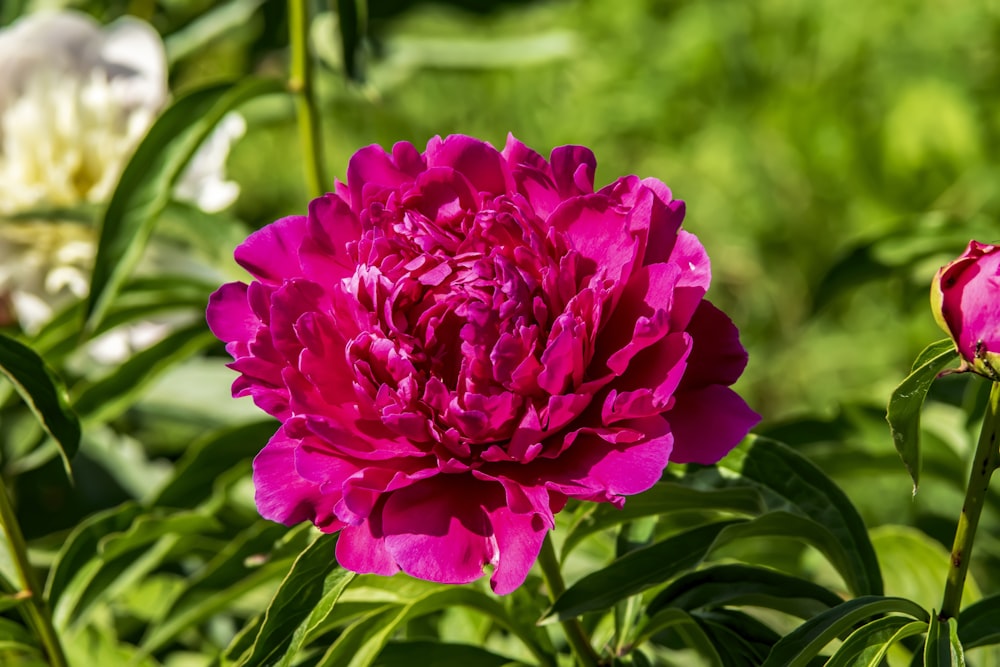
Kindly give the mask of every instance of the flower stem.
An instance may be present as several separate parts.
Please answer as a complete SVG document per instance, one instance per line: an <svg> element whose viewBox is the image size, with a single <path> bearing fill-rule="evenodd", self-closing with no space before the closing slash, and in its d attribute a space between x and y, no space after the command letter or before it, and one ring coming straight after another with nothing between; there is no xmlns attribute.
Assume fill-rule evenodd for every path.
<svg viewBox="0 0 1000 667"><path fill-rule="evenodd" d="M318 197L328 190L323 159L321 124L314 93L312 73L313 69L308 47L309 27L307 0L288 0L288 19L291 56L288 89L294 97L298 122L300 141L306 173L306 182L310 197Z"/></svg>
<svg viewBox="0 0 1000 667"><path fill-rule="evenodd" d="M950 558L950 564L939 617L942 621L959 616L962 595L971 557L976 530L983 507L991 475L1000 465L1000 449L998 439L1000 428L1000 383L993 382L976 451L973 460L972 469L961 514L959 518Z"/></svg>
<svg viewBox="0 0 1000 667"><path fill-rule="evenodd" d="M560 621L571 648L576 657L578 665L582 667L597 667L600 663L600 658L594 649L579 619L574 618ZM565 585L561 574L559 562L549 533L547 533L542 544L538 562L548 589L550 598L554 602L565 590Z"/></svg>
<svg viewBox="0 0 1000 667"><path fill-rule="evenodd" d="M25 603L19 607L30 625L38 637L52 667L67 667L68 664L56 631L52 623L52 617L46 601L42 595L42 590L28 557L27 547L2 480L0 480L0 524L6 536L10 552L22 586L22 595L27 598Z"/></svg>

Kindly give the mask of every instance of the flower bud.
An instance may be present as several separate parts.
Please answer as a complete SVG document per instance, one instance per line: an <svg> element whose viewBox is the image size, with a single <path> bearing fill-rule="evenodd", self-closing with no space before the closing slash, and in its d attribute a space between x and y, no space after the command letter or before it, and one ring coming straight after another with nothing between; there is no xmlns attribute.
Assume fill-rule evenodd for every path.
<svg viewBox="0 0 1000 667"><path fill-rule="evenodd" d="M966 250L959 258L939 269L931 288L931 303L936 321L952 338L963 360L961 371L972 371L996 381L1000 381L1000 246L970 241Z"/></svg>

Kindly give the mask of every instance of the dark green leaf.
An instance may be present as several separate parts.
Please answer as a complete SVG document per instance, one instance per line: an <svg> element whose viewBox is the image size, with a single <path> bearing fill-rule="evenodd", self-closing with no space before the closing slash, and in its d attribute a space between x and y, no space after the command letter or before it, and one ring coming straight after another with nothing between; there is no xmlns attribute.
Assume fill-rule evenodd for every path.
<svg viewBox="0 0 1000 667"><path fill-rule="evenodd" d="M0 370L11 382L46 431L57 445L67 474L71 476L70 459L75 455L80 443L81 429L77 416L70 407L65 387L52 369L29 347L7 336L0 334Z"/></svg>
<svg viewBox="0 0 1000 667"><path fill-rule="evenodd" d="M912 602L901 598L867 596L851 600L818 615L806 622L777 642L762 667L804 667L833 640L845 634L858 623L874 616L891 613L903 614L921 621L929 621L929 616L925 610Z"/></svg>
<svg viewBox="0 0 1000 667"><path fill-rule="evenodd" d="M354 575L337 564L334 554L338 535L321 535L301 553L280 585L266 611L251 650L236 664L247 667L277 664L276 659L283 656L280 664L289 664L302 647L307 633L326 617Z"/></svg>
<svg viewBox="0 0 1000 667"><path fill-rule="evenodd" d="M894 444L912 479L915 493L919 482L921 460L920 455L920 412L928 391L933 381L943 369L957 357L957 352L951 339L945 339L932 344L923 350L916 360L910 374L894 390L889 401L886 418L889 424Z"/></svg>
<svg viewBox="0 0 1000 667"><path fill-rule="evenodd" d="M248 78L237 84L214 85L193 92L179 99L161 114L150 129L125 168L103 218L85 314L87 330L94 331L104 316L125 278L139 258L159 214L170 200L172 189L191 157L224 115L244 102L255 97L284 91L284 83L277 80Z"/></svg>
<svg viewBox="0 0 1000 667"><path fill-rule="evenodd" d="M943 622L934 615L931 619L924 650L924 667L964 667L965 663L963 646L958 636L956 619L950 618Z"/></svg>
<svg viewBox="0 0 1000 667"><path fill-rule="evenodd" d="M980 600L970 605L960 612L958 627L958 635L963 646L967 649L994 644L1000 644L1000 593Z"/></svg>
<svg viewBox="0 0 1000 667"><path fill-rule="evenodd" d="M654 614L665 607L677 607L688 610L726 606L747 605L774 609L806 618L838 605L843 601L836 594L814 583L765 568L736 564L726 564L703 569L681 576L655 597L646 608L646 614Z"/></svg>
<svg viewBox="0 0 1000 667"><path fill-rule="evenodd" d="M716 648L703 629L686 611L676 608L667 608L652 616L641 629L635 640L635 645L641 645L655 636L665 632L678 638L682 645L693 649L701 655L710 667L723 667L724 664Z"/></svg>
<svg viewBox="0 0 1000 667"><path fill-rule="evenodd" d="M667 581L686 569L697 565L713 546L718 536L725 528L739 524L741 520L718 522L698 527L649 546L629 553L613 562L608 566L583 577L557 598L544 617L543 622L553 622L576 617L586 612L607 609L618 601Z"/></svg>
<svg viewBox="0 0 1000 667"><path fill-rule="evenodd" d="M840 554L834 562L850 589L857 595L882 595L883 585L878 562L864 523L853 505L843 491L818 468L794 450L780 443L763 438L752 437L746 446L739 447L723 460L720 465L740 473L741 479L720 481L725 486L743 486L749 482L761 490L770 510L781 510L807 518L818 528L830 534L824 542L829 552Z"/></svg>
<svg viewBox="0 0 1000 667"><path fill-rule="evenodd" d="M827 663L826 667L880 667L890 647L897 642L907 637L921 634L927 630L928 624L923 621L915 621L903 616L887 616L871 622L854 631L844 642Z"/></svg>
<svg viewBox="0 0 1000 667"><path fill-rule="evenodd" d="M389 642L372 665L376 667L415 667L414 657L418 655L421 667L502 667L522 664L510 658L498 655L476 646L415 640L409 641Z"/></svg>
<svg viewBox="0 0 1000 667"><path fill-rule="evenodd" d="M596 532L624 523L646 517L657 516L673 512L696 511L716 511L755 516L766 510L763 500L755 489L747 487L740 488L706 489L695 488L674 482L660 482L647 491L628 498L623 508L619 509L609 504L601 504L575 524L563 542L562 553L564 557L586 537Z"/></svg>

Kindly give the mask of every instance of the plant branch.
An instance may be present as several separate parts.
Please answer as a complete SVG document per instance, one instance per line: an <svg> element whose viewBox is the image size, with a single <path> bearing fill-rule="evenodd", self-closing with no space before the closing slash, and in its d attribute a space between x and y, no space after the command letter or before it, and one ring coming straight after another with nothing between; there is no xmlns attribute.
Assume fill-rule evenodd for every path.
<svg viewBox="0 0 1000 667"><path fill-rule="evenodd" d="M600 663L600 657L594 649L579 619L571 618L560 622L579 665L583 667L597 667ZM561 575L560 565L552 543L550 533L546 533L539 556L538 562L548 589L550 598L554 602L565 590L565 585Z"/></svg>
<svg viewBox="0 0 1000 667"><path fill-rule="evenodd" d="M961 600L971 558L975 536L991 475L1000 465L1000 447L997 439L1000 428L1000 383L993 382L980 435L973 461L964 504L958 521L939 618L943 621L960 616Z"/></svg>
<svg viewBox="0 0 1000 667"><path fill-rule="evenodd" d="M307 5L307 0L288 0L288 12L289 34L291 56L288 89L294 98L295 102L301 149L305 166L306 183L310 197L315 198L320 196L328 190L323 157L323 141L320 120L313 87L313 68L308 46L309 36L309 19Z"/></svg>
<svg viewBox="0 0 1000 667"><path fill-rule="evenodd" d="M25 602L19 606L27 621L38 637L52 667L67 667L67 661L57 633L52 623L52 617L40 585L28 557L27 547L2 480L0 478L0 523L7 538L10 553L19 577Z"/></svg>

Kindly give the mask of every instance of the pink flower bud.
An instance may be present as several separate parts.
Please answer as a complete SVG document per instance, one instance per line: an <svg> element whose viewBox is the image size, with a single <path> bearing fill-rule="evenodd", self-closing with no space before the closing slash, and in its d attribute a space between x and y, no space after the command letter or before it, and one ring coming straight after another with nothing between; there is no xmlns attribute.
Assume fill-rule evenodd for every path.
<svg viewBox="0 0 1000 667"><path fill-rule="evenodd" d="M1000 381L1000 246L970 241L966 251L958 258L939 270L932 285L931 292L932 309L939 325L950 335L963 359L961 371L972 371L996 381Z"/></svg>

